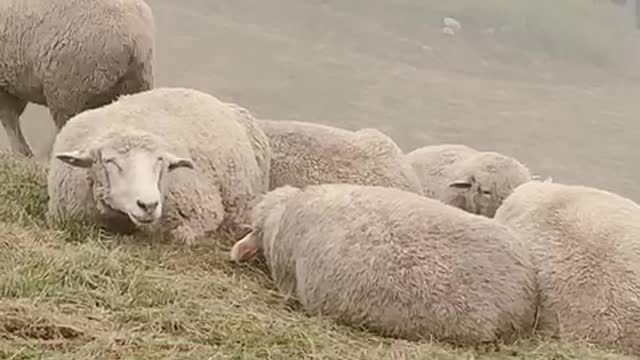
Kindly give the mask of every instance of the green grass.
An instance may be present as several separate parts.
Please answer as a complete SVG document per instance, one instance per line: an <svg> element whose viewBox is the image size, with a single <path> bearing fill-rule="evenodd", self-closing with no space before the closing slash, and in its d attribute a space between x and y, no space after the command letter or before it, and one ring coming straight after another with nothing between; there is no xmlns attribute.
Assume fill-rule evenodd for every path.
<svg viewBox="0 0 640 360"><path fill-rule="evenodd" d="M530 340L493 350L455 349L447 345L427 342L415 343L376 337L365 332L337 325L327 320L308 317L292 308L275 290L268 276L253 266L234 266L227 259L227 250L213 244L187 248L170 243L141 238L110 237L91 228L68 230L47 227L44 215L46 204L46 173L34 163L4 155L0 159L0 335L0 358L17 360L46 359L332 359L516 359L520 360L557 359L625 359L625 357L585 346Z"/></svg>
<svg viewBox="0 0 640 360"><path fill-rule="evenodd" d="M584 62L602 66L619 65L628 61L638 34L634 26L632 14L612 5L608 0L599 1L591 0L453 0L424 0L420 7L435 20L439 21L444 16L453 16L462 23L464 34L478 35L490 28L496 30L492 38L505 45L522 50L543 53L573 61Z"/></svg>

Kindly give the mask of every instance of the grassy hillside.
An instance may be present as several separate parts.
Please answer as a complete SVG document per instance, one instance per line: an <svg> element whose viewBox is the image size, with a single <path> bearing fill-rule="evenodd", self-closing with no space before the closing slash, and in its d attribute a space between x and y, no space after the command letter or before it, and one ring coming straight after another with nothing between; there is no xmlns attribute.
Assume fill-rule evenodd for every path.
<svg viewBox="0 0 640 360"><path fill-rule="evenodd" d="M58 225L48 227L44 217L47 195L44 169L30 161L2 154L0 164L0 358L16 360L49 359L293 359L430 359L434 360L463 359L603 359L620 360L626 357L583 346L540 341L525 341L498 349L456 349L437 343L414 343L381 338L322 319L308 317L278 296L268 276L256 265L237 267L227 260L227 250L212 244L189 249L169 243L159 243L150 239L127 237L113 237L91 228L65 228Z"/></svg>
<svg viewBox="0 0 640 360"><path fill-rule="evenodd" d="M148 0L157 15L159 28L158 84L195 87L238 102L267 117L324 122L346 127L375 126L391 134L405 149L432 142L460 142L517 156L545 175L638 195L636 157L638 87L610 74L611 70L627 71L634 58L638 35L608 1L572 0L327 0L319 1L277 0L268 1ZM213 244L189 248L142 238L114 237L92 228L46 224L46 170L36 163L4 154L0 155L0 359L24 360L47 359L248 359L352 359L507 360L632 359L622 355L585 345L529 340L491 350L452 348L444 344L395 341L306 316L279 297L266 273L256 266L236 266L227 262L227 249ZM40 151L44 153L43 128L50 120L43 110L39 120L27 123ZM459 19L464 29L454 37L443 36L438 30L443 15Z"/></svg>

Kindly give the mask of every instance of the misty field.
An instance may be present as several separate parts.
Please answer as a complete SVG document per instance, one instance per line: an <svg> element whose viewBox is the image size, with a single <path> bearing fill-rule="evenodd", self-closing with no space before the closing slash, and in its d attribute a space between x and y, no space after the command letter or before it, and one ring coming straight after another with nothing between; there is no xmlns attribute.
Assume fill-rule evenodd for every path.
<svg viewBox="0 0 640 360"><path fill-rule="evenodd" d="M529 164L534 172L558 181L603 187L639 201L637 156L640 86L637 66L640 32L634 30L632 18L606 1L572 0L455 0L334 0L312 1L284 0L147 0L156 14L158 29L157 85L192 87L241 104L259 117L318 122L347 128L376 127L390 134L404 150L435 143L458 143L504 152ZM305 316L295 305L281 298L263 268L255 264L239 266L228 262L228 248L215 243L188 248L165 241L136 237L116 237L95 228L68 224L48 224L45 218L47 203L45 162L19 158L3 152L0 156L0 359L23 360L48 359L306 359L553 360L632 359L623 355L582 344L530 339L492 349L465 349L426 341L418 343L382 338L323 319ZM22 122L28 139L43 161L53 136L51 121L43 108L30 107ZM451 15L462 23L463 31L451 37L441 34L442 17Z"/></svg>

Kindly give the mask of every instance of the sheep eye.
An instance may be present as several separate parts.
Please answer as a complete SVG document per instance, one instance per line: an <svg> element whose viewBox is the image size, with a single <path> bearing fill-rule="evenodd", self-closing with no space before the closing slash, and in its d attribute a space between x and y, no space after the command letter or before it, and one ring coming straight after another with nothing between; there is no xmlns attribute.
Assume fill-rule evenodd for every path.
<svg viewBox="0 0 640 360"><path fill-rule="evenodd" d="M108 159L103 159L103 162L106 164L111 164L118 168L120 170L122 170L121 166L116 162L114 158L106 158Z"/></svg>

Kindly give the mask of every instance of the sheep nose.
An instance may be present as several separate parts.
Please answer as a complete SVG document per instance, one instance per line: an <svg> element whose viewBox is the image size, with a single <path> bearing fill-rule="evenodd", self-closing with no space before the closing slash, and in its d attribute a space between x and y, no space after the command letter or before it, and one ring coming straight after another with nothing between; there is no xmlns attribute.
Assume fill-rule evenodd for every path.
<svg viewBox="0 0 640 360"><path fill-rule="evenodd" d="M145 202L140 200L137 200L137 205L142 209L148 213L151 213L158 207L159 203L158 201Z"/></svg>

